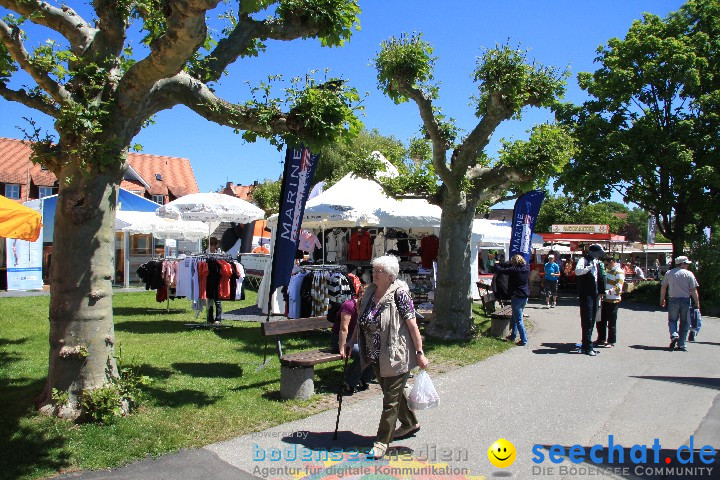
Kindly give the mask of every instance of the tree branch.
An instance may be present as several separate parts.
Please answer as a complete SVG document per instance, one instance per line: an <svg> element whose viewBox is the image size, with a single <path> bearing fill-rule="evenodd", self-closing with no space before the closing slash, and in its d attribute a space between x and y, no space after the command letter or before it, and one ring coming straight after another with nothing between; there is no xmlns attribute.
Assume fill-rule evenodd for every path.
<svg viewBox="0 0 720 480"><path fill-rule="evenodd" d="M62 86L57 83L46 73L36 68L33 64L29 54L21 42L19 28L10 28L4 21L0 20L0 39L14 59L35 81L38 85L46 91L54 100L60 104L66 103L70 99L70 95Z"/></svg>
<svg viewBox="0 0 720 480"><path fill-rule="evenodd" d="M247 130L263 135L268 135L288 133L301 134L302 124L295 125L288 119L289 115L280 111L269 120L261 120L257 110L228 102L216 96L204 83L199 81L185 72L181 72L174 77L159 81L142 104L133 122L138 130L146 119L159 112L180 104L184 105L206 119L213 122L240 130ZM133 136L136 132L127 132Z"/></svg>
<svg viewBox="0 0 720 480"><path fill-rule="evenodd" d="M464 172L474 166L474 162L490 141L492 135L501 122L513 116L513 110L503 102L503 96L500 92L496 92L489 96L487 109L481 120L467 137L461 146L457 149L456 164L459 172ZM533 105L534 99L529 99L525 105Z"/></svg>
<svg viewBox="0 0 720 480"><path fill-rule="evenodd" d="M258 21L243 13L235 27L228 37L219 41L216 47L204 60L195 75L207 82L216 81L221 77L226 68L253 47L256 40L264 40L268 39L286 41L314 36L319 33L319 27L306 24L299 21L275 20Z"/></svg>
<svg viewBox="0 0 720 480"><path fill-rule="evenodd" d="M28 93L23 89L17 90L9 89L4 83L0 82L0 95L7 100L20 103L30 108L37 110L50 116L56 118L59 112L58 108L47 101L46 98L40 95L33 95Z"/></svg>
<svg viewBox="0 0 720 480"><path fill-rule="evenodd" d="M93 5L99 20L98 24L99 26L94 36L91 47L93 55L96 58L107 56L117 57L122 51L126 36L126 30L128 26L128 19L118 6L119 2L108 0L93 0Z"/></svg>
<svg viewBox="0 0 720 480"><path fill-rule="evenodd" d="M68 40L74 53L81 53L90 42L95 30L89 26L87 22L72 9L64 4L62 8L55 7L45 2L36 0L0 0L0 6L7 8L27 17L34 23L45 26L60 33Z"/></svg>
<svg viewBox="0 0 720 480"><path fill-rule="evenodd" d="M444 137L433 111L432 104L432 100L425 95L420 89L415 88L403 81L400 81L397 89L406 96L414 101L418 107L422 121L433 145L432 151L433 155L432 160L437 174L448 188L454 189L456 186L453 180L453 173L446 163L446 156L449 146L447 141Z"/></svg>
<svg viewBox="0 0 720 480"><path fill-rule="evenodd" d="M215 7L220 0L176 0L170 4L170 13L167 19L167 31L151 45L151 53L144 59L134 64L124 76L118 88L118 96L121 108L132 111L133 105L139 103L159 80L173 77L184 68L188 60L192 55L206 39L207 29L205 21L205 11Z"/></svg>

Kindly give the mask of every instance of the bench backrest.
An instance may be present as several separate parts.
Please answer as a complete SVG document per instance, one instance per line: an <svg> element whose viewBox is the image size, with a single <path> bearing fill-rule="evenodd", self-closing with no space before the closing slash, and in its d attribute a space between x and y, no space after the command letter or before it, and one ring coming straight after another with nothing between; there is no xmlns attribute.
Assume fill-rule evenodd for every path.
<svg viewBox="0 0 720 480"><path fill-rule="evenodd" d="M482 303L485 314L490 314L494 313L496 309L495 304L496 299L494 293L495 292L489 292L481 296Z"/></svg>
<svg viewBox="0 0 720 480"><path fill-rule="evenodd" d="M332 327L332 324L328 321L326 316L313 317L293 319L281 320L261 323L262 334L266 336L276 335L326 329Z"/></svg>

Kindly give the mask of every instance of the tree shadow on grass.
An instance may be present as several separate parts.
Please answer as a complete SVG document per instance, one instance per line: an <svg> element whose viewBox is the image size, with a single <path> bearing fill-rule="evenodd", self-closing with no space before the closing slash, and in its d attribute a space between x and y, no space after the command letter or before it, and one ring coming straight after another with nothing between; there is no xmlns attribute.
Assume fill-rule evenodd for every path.
<svg viewBox="0 0 720 480"><path fill-rule="evenodd" d="M210 406L218 401L223 397L215 395L209 395L205 392L196 390L187 389L183 389L175 391L168 391L152 387L146 387L142 389L144 393L153 399L154 403L163 407L176 408L188 405L194 405L198 407L203 407Z"/></svg>
<svg viewBox="0 0 720 480"><path fill-rule="evenodd" d="M20 424L23 418L30 418L36 415L33 406L33 399L43 388L45 380L33 380L22 378L0 378L0 396L3 400L3 413L0 419L0 478L12 479L45 473L55 472L70 465L70 453L65 450L66 441L58 431L52 428L45 428L33 421L30 426Z"/></svg>
<svg viewBox="0 0 720 480"><path fill-rule="evenodd" d="M167 310L167 308L157 308L135 307L113 307L113 315L118 316L136 316L141 315L145 316L149 315L168 314L179 314L187 312L187 309L181 308Z"/></svg>
<svg viewBox="0 0 720 480"><path fill-rule="evenodd" d="M241 366L235 364L216 362L205 362L201 363L173 363L172 367L181 373L195 377L216 378L239 378L243 376L243 370Z"/></svg>
<svg viewBox="0 0 720 480"><path fill-rule="evenodd" d="M173 334L189 330L182 321L176 320L148 320L146 321L120 321L115 324L115 330L125 332L137 334L155 334L162 333Z"/></svg>
<svg viewBox="0 0 720 480"><path fill-rule="evenodd" d="M17 339L13 340L2 338L0 338L0 347L3 347L7 345L21 345L28 342L29 339L27 337L25 338Z"/></svg>

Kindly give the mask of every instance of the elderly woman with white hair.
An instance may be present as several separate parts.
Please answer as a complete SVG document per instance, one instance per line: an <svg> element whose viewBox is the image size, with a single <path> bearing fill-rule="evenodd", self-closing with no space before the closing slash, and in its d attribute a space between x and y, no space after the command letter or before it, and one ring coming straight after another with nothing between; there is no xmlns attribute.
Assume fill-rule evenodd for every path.
<svg viewBox="0 0 720 480"><path fill-rule="evenodd" d="M423 351L422 340L416 321L414 308L407 284L397 279L399 272L399 262L395 256L381 256L372 260L373 274L373 282L367 287L359 306L358 328L353 332L353 338L348 344L353 346L355 337L358 341L363 368L367 365L372 365L383 393L383 407L375 443L367 456L379 459L383 457L391 441L413 435L420 429L416 416L409 407L403 392L411 371L416 365L423 369L429 365ZM349 354L348 349L341 349L341 354L345 356ZM395 429L397 421L401 422L399 428Z"/></svg>

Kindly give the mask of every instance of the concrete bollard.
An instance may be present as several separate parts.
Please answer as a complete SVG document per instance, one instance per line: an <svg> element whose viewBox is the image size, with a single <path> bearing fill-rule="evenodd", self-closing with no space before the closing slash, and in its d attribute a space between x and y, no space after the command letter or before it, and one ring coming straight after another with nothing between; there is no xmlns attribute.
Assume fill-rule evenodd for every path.
<svg viewBox="0 0 720 480"><path fill-rule="evenodd" d="M512 320L511 318L491 318L491 327L490 332L491 336L499 338L504 338L510 335L510 327Z"/></svg>
<svg viewBox="0 0 720 480"><path fill-rule="evenodd" d="M292 367L281 365L280 386L281 399L308 399L314 394L314 367Z"/></svg>

